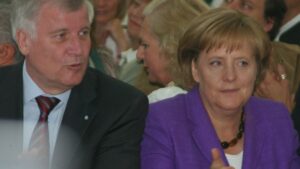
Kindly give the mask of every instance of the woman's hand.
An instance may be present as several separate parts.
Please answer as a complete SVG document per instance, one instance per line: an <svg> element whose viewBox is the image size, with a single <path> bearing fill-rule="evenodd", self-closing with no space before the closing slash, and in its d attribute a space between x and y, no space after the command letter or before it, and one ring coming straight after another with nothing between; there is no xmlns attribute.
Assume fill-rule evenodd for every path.
<svg viewBox="0 0 300 169"><path fill-rule="evenodd" d="M106 29L110 34L115 41L116 41L118 48L118 53L122 53L121 52L126 50L130 48L130 43L128 38L125 32L120 20L116 18L111 21L106 25Z"/></svg>
<svg viewBox="0 0 300 169"><path fill-rule="evenodd" d="M212 158L212 162L210 168L211 169L235 169L232 167L225 166L225 165L221 157L221 155L218 149L217 148L213 148L211 151Z"/></svg>
<svg viewBox="0 0 300 169"><path fill-rule="evenodd" d="M281 102L286 105L286 106L290 112L293 108L293 103L294 97L290 92L288 79L286 79L286 73L283 66L279 64L278 64L277 68L277 72L274 72L269 70L266 72L264 80L257 86L255 93L257 96L271 99L276 101Z"/></svg>

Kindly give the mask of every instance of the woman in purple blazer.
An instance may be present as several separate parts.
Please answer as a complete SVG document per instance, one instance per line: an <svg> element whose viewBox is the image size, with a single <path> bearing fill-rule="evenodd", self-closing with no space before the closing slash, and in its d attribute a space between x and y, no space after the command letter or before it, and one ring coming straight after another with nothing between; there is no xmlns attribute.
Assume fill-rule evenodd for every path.
<svg viewBox="0 0 300 169"><path fill-rule="evenodd" d="M142 169L263 169L300 169L300 159L296 152L299 145L297 133L295 132L287 109L284 105L252 96L253 91L269 61L270 43L268 37L260 26L250 18L238 12L227 9L213 9L196 18L180 41L179 48L178 60L186 74L186 83L195 86L187 93L150 105L150 111L148 115L144 137L142 144Z"/></svg>

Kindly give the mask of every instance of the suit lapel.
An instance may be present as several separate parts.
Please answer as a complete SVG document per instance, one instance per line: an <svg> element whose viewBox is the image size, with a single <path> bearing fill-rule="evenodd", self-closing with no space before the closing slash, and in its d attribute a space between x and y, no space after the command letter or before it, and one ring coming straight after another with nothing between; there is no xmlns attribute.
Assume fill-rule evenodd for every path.
<svg viewBox="0 0 300 169"><path fill-rule="evenodd" d="M6 137L1 139L0 146L4 146L1 149L3 153L7 149L10 155L6 154L7 156L12 155L13 158L16 152L18 154L23 151L23 91L22 68L22 63L10 67L11 72L7 72L6 71L7 75L3 75L1 78L4 82L0 89L1 96L0 99L0 105L1 109L0 116L2 120L6 120L1 122L1 135ZM9 142L5 142L6 139ZM3 134L3 132L6 133L7 134ZM9 133L7 133L8 131L9 129Z"/></svg>
<svg viewBox="0 0 300 169"><path fill-rule="evenodd" d="M80 144L81 140L84 136L85 132L89 125L93 120L96 114L96 107L92 103L96 96L96 87L95 80L89 80L90 77L86 75L82 82L77 86L72 89L70 97L64 115L61 127L58 136L57 142L55 148L53 159L56 165L67 165L72 158ZM71 142L65 142L71 139L66 137L66 131L70 131L74 133L68 133L67 136L72 136ZM65 150L69 151L68 152L69 156L65 156ZM57 168L66 168L61 166L57 166Z"/></svg>
<svg viewBox="0 0 300 169"><path fill-rule="evenodd" d="M213 127L206 111L202 103L198 90L198 88L194 88L192 92L187 95L186 104L189 120L190 118L193 128L193 132L192 132L194 140L197 146L201 152L205 157L210 164L212 160L211 155L211 149L214 148L218 148L220 151L222 155L223 160L227 165L228 163L222 148L221 147L216 133Z"/></svg>

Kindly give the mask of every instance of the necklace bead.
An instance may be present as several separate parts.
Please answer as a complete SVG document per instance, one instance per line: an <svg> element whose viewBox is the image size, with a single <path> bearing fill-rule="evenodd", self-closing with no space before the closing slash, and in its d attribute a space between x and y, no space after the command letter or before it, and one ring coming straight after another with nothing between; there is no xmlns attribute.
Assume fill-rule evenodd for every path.
<svg viewBox="0 0 300 169"><path fill-rule="evenodd" d="M244 112L243 110L241 117L239 128L238 132L235 138L234 138L230 141L229 142L225 141L221 141L220 143L222 148L225 149L226 149L235 145L239 142L237 141L240 140L242 138L244 130Z"/></svg>

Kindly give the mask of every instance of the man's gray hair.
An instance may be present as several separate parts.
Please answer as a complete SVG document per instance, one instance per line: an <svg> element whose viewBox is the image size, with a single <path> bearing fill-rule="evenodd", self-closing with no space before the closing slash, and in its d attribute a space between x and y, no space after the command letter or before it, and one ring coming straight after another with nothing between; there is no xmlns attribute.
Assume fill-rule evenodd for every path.
<svg viewBox="0 0 300 169"><path fill-rule="evenodd" d="M94 15L94 10L92 5L90 1L88 0L13 0L13 6L11 19L12 27L13 38L16 39L16 34L19 29L21 29L25 31L31 35L31 37L35 37L36 35L36 22L38 18L40 10L44 4L48 3L52 3L60 7L61 9L69 11L75 11L79 9L84 5L87 7L88 12L89 22L92 23Z"/></svg>
<svg viewBox="0 0 300 169"><path fill-rule="evenodd" d="M12 39L11 26L10 19L11 5L7 4L0 3L0 44L7 43L14 44L13 37Z"/></svg>

